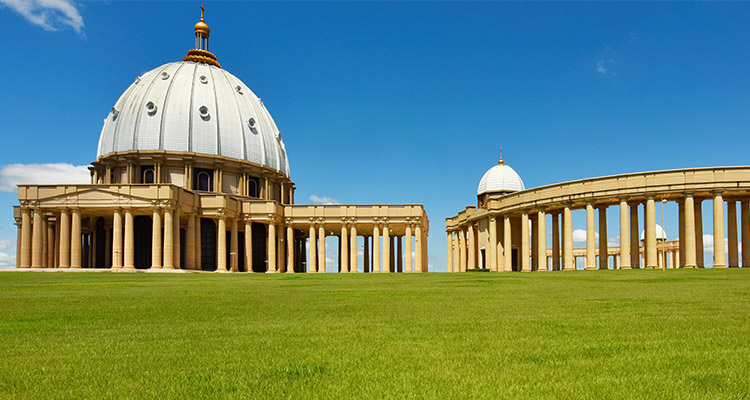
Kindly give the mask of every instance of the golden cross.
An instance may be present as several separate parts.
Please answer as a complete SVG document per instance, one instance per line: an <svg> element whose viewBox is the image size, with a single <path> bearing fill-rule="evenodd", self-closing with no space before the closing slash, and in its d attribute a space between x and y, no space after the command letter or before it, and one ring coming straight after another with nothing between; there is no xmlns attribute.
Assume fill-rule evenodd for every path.
<svg viewBox="0 0 750 400"><path fill-rule="evenodd" d="M201 20L204 20L204 14L205 8L204 10L204 5L200 5L201 13Z"/></svg>

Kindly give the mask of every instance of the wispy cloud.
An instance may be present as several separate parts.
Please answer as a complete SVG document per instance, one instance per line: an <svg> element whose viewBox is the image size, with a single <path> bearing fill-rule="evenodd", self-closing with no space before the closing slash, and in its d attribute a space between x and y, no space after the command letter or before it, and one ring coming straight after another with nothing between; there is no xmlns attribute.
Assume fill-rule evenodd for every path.
<svg viewBox="0 0 750 400"><path fill-rule="evenodd" d="M76 166L66 163L50 163L48 164L10 164L0 167L0 192L12 192L16 190L16 185L21 184L78 184L90 182L90 174L88 170L88 166Z"/></svg>
<svg viewBox="0 0 750 400"><path fill-rule="evenodd" d="M320 197L315 195L311 195L309 198L312 202L320 204L339 204L339 201L333 198L325 196Z"/></svg>
<svg viewBox="0 0 750 400"><path fill-rule="evenodd" d="M610 77L617 76L617 73L611 70L611 65L615 60L609 59L607 60L599 60L596 64L594 70L602 76L606 77Z"/></svg>
<svg viewBox="0 0 750 400"><path fill-rule="evenodd" d="M83 19L76 4L69 0L0 0L0 4L4 5L19 13L30 22L49 31L55 31L59 30L61 26L68 26L80 34L84 26Z"/></svg>
<svg viewBox="0 0 750 400"><path fill-rule="evenodd" d="M586 235L587 231L583 229L574 229L572 233L573 241L576 242L581 243L585 243L586 241ZM595 234L595 238L598 242L599 235L596 231Z"/></svg>
<svg viewBox="0 0 750 400"><path fill-rule="evenodd" d="M16 263L16 257L15 255L11 255L3 252L0 252L0 268L15 267Z"/></svg>

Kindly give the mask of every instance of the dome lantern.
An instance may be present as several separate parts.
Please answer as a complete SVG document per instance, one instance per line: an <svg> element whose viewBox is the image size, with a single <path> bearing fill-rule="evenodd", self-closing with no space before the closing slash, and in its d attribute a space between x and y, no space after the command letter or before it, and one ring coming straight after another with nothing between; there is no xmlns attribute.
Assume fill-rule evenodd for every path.
<svg viewBox="0 0 750 400"><path fill-rule="evenodd" d="M183 58L183 61L189 61L207 64L221 68L220 64L219 64L215 55L209 51L209 45L210 27L205 23L204 16L204 12L205 10L203 5L201 5L201 19L195 26L195 48L188 51L187 56Z"/></svg>

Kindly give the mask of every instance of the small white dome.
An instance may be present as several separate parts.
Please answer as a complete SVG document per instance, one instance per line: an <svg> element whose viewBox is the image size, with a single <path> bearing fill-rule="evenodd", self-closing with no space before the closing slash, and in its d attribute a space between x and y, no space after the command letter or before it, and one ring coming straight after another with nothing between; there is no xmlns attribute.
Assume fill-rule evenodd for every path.
<svg viewBox="0 0 750 400"><path fill-rule="evenodd" d="M520 177L510 166L506 165L502 162L490 168L482 177L478 186L477 195L480 195L485 193L508 192L520 191L526 189Z"/></svg>
<svg viewBox="0 0 750 400"><path fill-rule="evenodd" d="M667 240L667 236L665 231L660 225L656 224L656 236L657 240ZM645 230L643 230L640 236L640 240L645 240Z"/></svg>
<svg viewBox="0 0 750 400"><path fill-rule="evenodd" d="M248 161L267 166L289 177L289 165L284 144L277 126L261 101L243 82L225 70L212 65L183 61L169 63L152 70L140 77L124 92L105 119L100 138L97 157L101 157L111 153L135 150L162 150L217 155Z"/></svg>

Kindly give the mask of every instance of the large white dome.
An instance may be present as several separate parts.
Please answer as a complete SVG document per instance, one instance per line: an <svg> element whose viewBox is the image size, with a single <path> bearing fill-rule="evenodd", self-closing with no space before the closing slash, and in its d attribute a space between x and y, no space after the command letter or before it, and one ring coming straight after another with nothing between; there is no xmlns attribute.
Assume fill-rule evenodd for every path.
<svg viewBox="0 0 750 400"><path fill-rule="evenodd" d="M520 177L510 166L506 165L501 161L499 164L492 167L484 174L479 183L477 193L478 196L485 193L508 192L519 191L525 189L523 182Z"/></svg>
<svg viewBox="0 0 750 400"><path fill-rule="evenodd" d="M159 150L189 152L235 158L267 166L289 177L289 166L284 144L277 126L261 100L240 80L225 70L212 65L187 61L167 63L152 70L137 79L120 97L105 120L100 137L97 158L114 152Z"/></svg>

